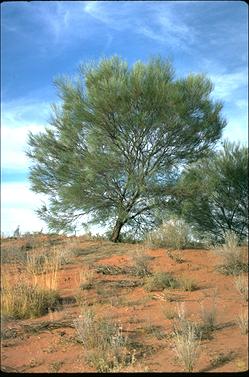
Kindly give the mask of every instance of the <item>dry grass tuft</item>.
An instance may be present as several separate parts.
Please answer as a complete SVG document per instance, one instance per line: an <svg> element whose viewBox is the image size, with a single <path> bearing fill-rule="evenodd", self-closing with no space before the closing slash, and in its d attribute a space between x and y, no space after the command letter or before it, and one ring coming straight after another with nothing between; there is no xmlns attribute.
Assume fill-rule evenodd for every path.
<svg viewBox="0 0 249 377"><path fill-rule="evenodd" d="M149 267L149 262L151 261L152 257L147 254L143 251L139 251L137 250L133 255L132 260L133 258L134 265L134 269L135 275L140 276L140 277L147 276L151 274Z"/></svg>
<svg viewBox="0 0 249 377"><path fill-rule="evenodd" d="M49 309L52 310L58 306L59 302L59 294L55 291L43 289L25 282L18 282L12 286L8 280L4 278L2 282L1 302L2 314L8 318L18 319L39 317L47 313L48 313Z"/></svg>
<svg viewBox="0 0 249 377"><path fill-rule="evenodd" d="M241 295L244 300L247 301L248 301L248 278L244 277L241 275L237 276L239 277L234 277L234 283L236 288Z"/></svg>
<svg viewBox="0 0 249 377"><path fill-rule="evenodd" d="M248 312L246 311L241 311L241 312L238 316L236 321L240 329L242 335L246 335L248 332Z"/></svg>
<svg viewBox="0 0 249 377"><path fill-rule="evenodd" d="M54 247L49 253L31 253L27 255L26 271L30 277L32 282L34 286L38 286L49 290L55 290L57 287L57 277L58 271L61 267L62 262L61 258L60 249Z"/></svg>
<svg viewBox="0 0 249 377"><path fill-rule="evenodd" d="M224 261L222 265L218 266L219 271L227 275L237 275L243 272L248 272L248 263L246 262L246 258L245 251L243 247L239 247L239 240L237 235L233 231L228 231L225 235L225 242L221 247L217 247L216 250L217 254L222 256L223 260Z"/></svg>
<svg viewBox="0 0 249 377"><path fill-rule="evenodd" d="M81 340L86 351L86 361L95 368L97 372L117 372L128 366L130 366L134 364L136 360L135 356L135 352L132 353L127 350L127 337L124 336L122 326L105 319L97 319L94 311L86 308L82 314L78 319L74 320L74 324L80 340Z"/></svg>
<svg viewBox="0 0 249 377"><path fill-rule="evenodd" d="M178 283L177 281L170 273L166 272L155 272L154 274L145 279L144 289L147 291L153 291L162 290L166 288L176 288L178 287Z"/></svg>
<svg viewBox="0 0 249 377"><path fill-rule="evenodd" d="M94 279L94 272L89 268L87 269L81 270L79 273L79 283L80 289L90 289L93 287Z"/></svg>
<svg viewBox="0 0 249 377"><path fill-rule="evenodd" d="M184 305L178 307L178 324L175 328L174 332L175 332L174 340L175 344L175 351L178 357L184 365L187 372L192 372L199 356L200 352L200 341L198 338L198 333L196 325L187 320Z"/></svg>
<svg viewBox="0 0 249 377"><path fill-rule="evenodd" d="M164 247L171 249L178 249L176 250L182 249L186 247L190 241L189 238L190 230L187 224L183 220L179 219L174 219L162 224L159 228L147 234L146 242L149 246Z"/></svg>

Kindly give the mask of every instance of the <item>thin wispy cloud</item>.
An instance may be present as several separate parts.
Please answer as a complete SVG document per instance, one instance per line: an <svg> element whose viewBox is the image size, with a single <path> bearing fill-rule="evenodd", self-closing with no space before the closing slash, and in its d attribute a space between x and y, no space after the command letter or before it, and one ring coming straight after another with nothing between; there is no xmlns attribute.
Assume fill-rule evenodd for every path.
<svg viewBox="0 0 249 377"><path fill-rule="evenodd" d="M169 2L165 3L163 8L155 2L148 2L147 8L143 9L142 13L139 12L137 2L130 3L127 7L127 2L123 2L121 1L114 5L110 6L110 2L104 2L100 1L94 2L90 1L85 4L84 8L85 12L105 25L109 28L119 31L128 31L131 33L140 35L166 45L179 46L186 48L188 44L193 42L195 35L194 29L185 23L183 19L179 19L175 13L171 10Z"/></svg>
<svg viewBox="0 0 249 377"><path fill-rule="evenodd" d="M215 93L218 97L223 99L224 100L230 100L235 98L235 95L238 90L242 91L245 90L242 94L246 95L247 91L247 72L248 71L244 70L243 71L233 72L232 73L218 74L210 75L211 80L215 83Z"/></svg>

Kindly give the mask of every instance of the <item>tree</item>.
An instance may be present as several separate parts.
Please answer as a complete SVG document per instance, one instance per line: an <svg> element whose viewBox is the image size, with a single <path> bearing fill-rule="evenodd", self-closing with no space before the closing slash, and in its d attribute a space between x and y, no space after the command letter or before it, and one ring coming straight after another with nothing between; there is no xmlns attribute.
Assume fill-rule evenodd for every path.
<svg viewBox="0 0 249 377"><path fill-rule="evenodd" d="M224 236L227 230L232 231L238 235L240 240L248 236L248 148L237 143L232 143L225 141L222 149L211 155L207 158L200 160L186 169L183 173L178 185L178 194L174 205L177 212L196 228L200 233L208 232L215 241L224 241Z"/></svg>
<svg viewBox="0 0 249 377"><path fill-rule="evenodd" d="M152 58L147 65L139 61L130 68L126 62L116 56L95 64L81 65L76 80L63 76L54 81L61 101L61 105L54 105L50 123L45 132L35 135L30 132L27 153L33 163L30 169L30 178L33 192L46 194L49 198L49 204L43 206L38 212L39 216L48 223L49 228L55 230L69 230L76 219L83 215L90 214L93 223L108 224L113 227L111 240L118 241L123 226L141 229L153 223L153 210L169 197L177 174L178 166L196 160L212 148L220 137L225 123L221 116L222 103L211 101L210 96L213 87L209 79L202 75L190 75L186 78L175 80L172 64L159 58Z"/></svg>

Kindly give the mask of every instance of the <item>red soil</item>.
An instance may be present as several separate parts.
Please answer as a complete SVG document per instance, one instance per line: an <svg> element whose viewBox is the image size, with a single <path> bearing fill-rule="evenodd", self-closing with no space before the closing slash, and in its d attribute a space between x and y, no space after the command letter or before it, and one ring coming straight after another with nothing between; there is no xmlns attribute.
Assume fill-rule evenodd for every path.
<svg viewBox="0 0 249 377"><path fill-rule="evenodd" d="M212 304L214 296L217 310L217 326L210 339L202 339L201 344L201 353L193 371L235 372L248 369L248 335L242 335L235 319L241 311L247 309L247 302L242 299L234 285L234 277L226 276L214 269L221 260L210 250L186 250L180 251L184 262L178 263L169 257L165 249L150 249L140 245L126 244L115 245L115 249L120 252L106 255L106 249L114 247L106 241L87 241L82 238L78 246L82 251L97 247L98 259L94 260L94 248L91 255L91 261L83 255L72 258L70 263L62 266L58 273L58 293L64 298L63 305L61 309L40 318L24 320L2 320L2 333L8 329L15 329L18 335L2 339L1 352L1 367L3 371L11 367L20 372L95 372L86 362L84 347L77 340L77 335L72 323L80 314L80 308L74 300L75 294L83 294L91 306L99 317L111 318L117 323L122 324L124 333L133 338L136 343L144 345L143 356L129 369L133 371L170 372L177 372L185 370L183 366L176 356L172 337L173 325L174 320L166 318L164 311L171 309L177 310L177 303L184 302L188 318L196 322L200 322L201 304L208 309ZM176 277L186 277L192 279L197 283L198 289L192 292L188 292L172 289L165 291L148 292L142 287L116 288L110 289L104 284L104 280L137 280L129 275L104 275L93 270L97 264L105 265L128 266L133 264L132 254L140 248L153 258L150 262L151 271L164 271L171 272ZM94 271L94 283L102 281L98 288L94 287L84 291L79 289L80 281L80 271L89 267ZM67 325L54 329L45 329L32 333L23 331L25 325L45 324L46 320L50 323L67 321ZM13 277L20 274L14 265L3 264L1 271L5 273L10 272ZM2 248L7 241L9 246L11 241L14 246L22 244L23 240L3 240ZM59 238L58 244L65 248L65 239ZM158 327L158 332L148 332L152 325ZM101 259L101 250L102 246L105 251ZM42 242L46 242L47 238L43 236Z"/></svg>

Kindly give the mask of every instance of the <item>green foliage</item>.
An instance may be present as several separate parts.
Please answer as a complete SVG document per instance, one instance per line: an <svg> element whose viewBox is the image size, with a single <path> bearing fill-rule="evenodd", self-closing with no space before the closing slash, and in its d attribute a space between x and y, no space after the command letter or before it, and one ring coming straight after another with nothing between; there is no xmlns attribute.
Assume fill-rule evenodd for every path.
<svg viewBox="0 0 249 377"><path fill-rule="evenodd" d="M174 207L175 211L179 213L190 223L196 227L200 234L209 233L213 241L223 241L226 230L236 232L240 240L248 236L248 148L234 143L225 142L223 149L210 155L209 158L203 159L189 167L185 170L179 183Z"/></svg>
<svg viewBox="0 0 249 377"><path fill-rule="evenodd" d="M117 241L123 226L141 232L153 223L155 216L154 211L170 197L178 174L177 170L178 166L197 159L205 154L219 139L225 123L220 114L223 105L210 99L210 94L213 88L211 82L202 75L190 75L186 78L175 80L172 65L167 61L155 57L146 64L139 61L130 68L128 63L117 57L102 60L97 64L79 66L79 73L76 79L64 77L58 78L55 82L62 105L54 105L49 127L42 133L29 135L29 149L27 153L33 163L30 169L30 178L33 192L47 194L50 203L38 211L39 216L48 223L48 227L53 230L73 230L75 222L84 215L90 215L92 223L109 225L113 227L111 241Z"/></svg>

